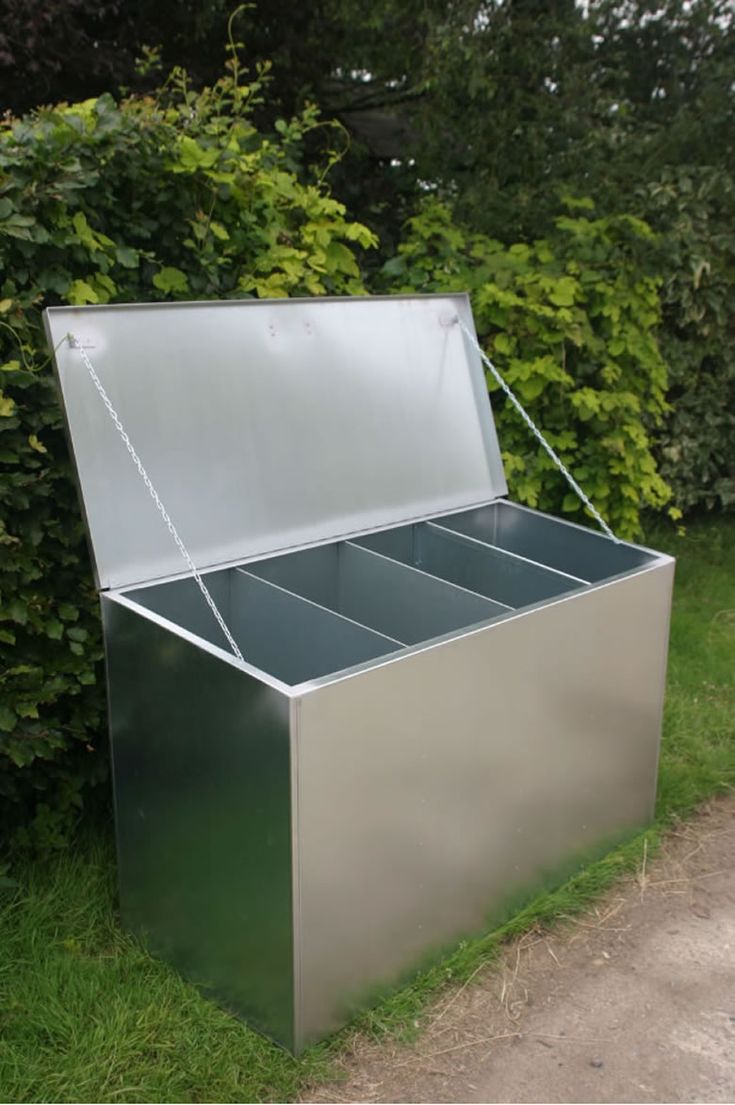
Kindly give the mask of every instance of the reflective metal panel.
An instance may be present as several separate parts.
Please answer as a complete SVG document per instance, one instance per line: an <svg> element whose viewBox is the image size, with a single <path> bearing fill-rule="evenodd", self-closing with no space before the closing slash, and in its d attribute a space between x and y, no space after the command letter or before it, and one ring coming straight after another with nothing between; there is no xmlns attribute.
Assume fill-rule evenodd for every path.
<svg viewBox="0 0 735 1105"><path fill-rule="evenodd" d="M147 944L223 1004L287 1046L294 1047L293 1008L289 701L276 691L103 594L102 604L107 656L121 910L125 925L146 937Z"/></svg>
<svg viewBox="0 0 735 1105"><path fill-rule="evenodd" d="M664 560L651 569L557 601L305 694L297 708L298 878L296 923L300 950L301 1031L298 1046L334 1028L427 953L480 928L514 894L574 857L587 856L615 835L645 823L653 813L673 564Z"/></svg>
<svg viewBox="0 0 735 1105"><path fill-rule="evenodd" d="M414 644L488 619L505 612L505 608L480 596L449 584L434 576L397 563L367 550L348 544L343 547L341 557L340 592L343 604L348 604L358 620L377 619L386 627L391 626L407 643Z"/></svg>
<svg viewBox="0 0 735 1105"><path fill-rule="evenodd" d="M428 524L416 527L416 543L418 554L418 564L466 587L472 587L513 608L518 608L561 595L585 584L566 575L550 571L543 566L509 555L500 549L468 539L439 525Z"/></svg>
<svg viewBox="0 0 735 1105"><path fill-rule="evenodd" d="M227 569L206 574L207 585L234 637L246 662L287 684L292 685L339 672L354 665L391 653L402 647L402 643L375 632L241 570ZM193 579L181 579L126 592L127 598L217 645L224 643L221 632Z"/></svg>
<svg viewBox="0 0 735 1105"><path fill-rule="evenodd" d="M182 570L178 553L107 414L78 354L63 338L71 331L82 343L197 566L213 566L487 501L507 490L480 360L459 326L450 323L459 314L470 328L472 319L466 296L355 298L53 308L45 316L55 359L101 587L116 587L164 577Z"/></svg>
<svg viewBox="0 0 735 1105"><path fill-rule="evenodd" d="M233 576L232 624L236 637L247 636L251 655L257 655L257 666L292 685L343 670L352 666L400 650L402 644L277 587L264 582L239 570Z"/></svg>
<svg viewBox="0 0 735 1105"><path fill-rule="evenodd" d="M413 644L486 620L504 612L506 608L434 577L349 543L340 543L306 550L250 565L248 571L406 644Z"/></svg>
<svg viewBox="0 0 735 1105"><path fill-rule="evenodd" d="M577 579L515 556L476 539L471 539L446 527L444 517L436 522L422 523L354 539L355 544L416 567L441 579L488 597L506 608L518 608L571 591L586 584Z"/></svg>
<svg viewBox="0 0 735 1105"><path fill-rule="evenodd" d="M625 543L616 543L601 534L507 502L498 502L470 511L443 517L436 520L441 525L539 562L563 572L567 572L591 582L596 582L653 562L652 554Z"/></svg>

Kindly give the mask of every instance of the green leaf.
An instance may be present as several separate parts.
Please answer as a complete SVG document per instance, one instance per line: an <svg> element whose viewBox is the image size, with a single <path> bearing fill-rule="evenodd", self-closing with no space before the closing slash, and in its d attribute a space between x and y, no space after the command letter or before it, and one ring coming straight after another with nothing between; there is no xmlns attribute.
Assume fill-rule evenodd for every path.
<svg viewBox="0 0 735 1105"><path fill-rule="evenodd" d="M555 285L549 293L549 298L555 305L561 307L574 305L576 283L572 278L566 277L562 277Z"/></svg>
<svg viewBox="0 0 735 1105"><path fill-rule="evenodd" d="M536 399L543 392L547 382L543 376L539 375L535 375L526 380L519 382L517 389L522 399L526 402L530 402Z"/></svg>
<svg viewBox="0 0 735 1105"><path fill-rule="evenodd" d="M36 218L31 215L24 215L19 213L15 213L6 218L4 225L5 231L11 227L26 228L33 226L36 222Z"/></svg>
<svg viewBox="0 0 735 1105"><path fill-rule="evenodd" d="M405 272L406 264L404 257L400 256L395 256L389 260L383 265L382 270L383 274L389 277L394 278L402 276Z"/></svg>
<svg viewBox="0 0 735 1105"><path fill-rule="evenodd" d="M135 249L125 246L116 247L115 253L118 263L125 268L134 269L138 267L140 255Z"/></svg>
<svg viewBox="0 0 735 1105"><path fill-rule="evenodd" d="M67 298L69 303L74 306L88 304L95 304L99 302L99 298L98 294L88 282L82 279L73 281L67 294Z"/></svg>
<svg viewBox="0 0 735 1105"><path fill-rule="evenodd" d="M19 624L23 625L27 624L28 616L28 609L26 603L18 598L14 598L7 604L7 611L12 620Z"/></svg>
<svg viewBox="0 0 735 1105"><path fill-rule="evenodd" d="M45 621L45 629L48 637L55 640L61 640L63 633L63 626L61 622L56 619L52 618Z"/></svg>
<svg viewBox="0 0 735 1105"><path fill-rule="evenodd" d="M588 197L578 197L568 194L563 194L560 198L567 208L571 210L575 209L594 210L595 205L593 200Z"/></svg>
<svg viewBox="0 0 735 1105"><path fill-rule="evenodd" d="M40 442L38 438L34 433L28 436L28 441L31 446L31 448L40 453L43 454L47 453L48 451L44 445Z"/></svg>
<svg viewBox="0 0 735 1105"><path fill-rule="evenodd" d="M17 704L16 710L19 717L24 718L38 719L39 715L38 709L35 704L26 702L24 703Z"/></svg>
<svg viewBox="0 0 735 1105"><path fill-rule="evenodd" d="M72 222L78 238L91 252L96 251L99 247L97 240L87 220L86 216L83 212L79 211L73 215Z"/></svg>
<svg viewBox="0 0 735 1105"><path fill-rule="evenodd" d="M194 172L198 169L212 168L219 158L219 150L215 147L205 148L201 146L189 134L180 138L178 163L174 162L172 166L174 172Z"/></svg>
<svg viewBox="0 0 735 1105"><path fill-rule="evenodd" d="M188 280L185 274L178 268L166 266L161 269L153 278L153 284L159 289L165 293L176 292L189 292L189 287Z"/></svg>
<svg viewBox="0 0 735 1105"><path fill-rule="evenodd" d="M0 730L7 732L12 731L17 721L17 715L10 707L0 704Z"/></svg>
<svg viewBox="0 0 735 1105"><path fill-rule="evenodd" d="M332 271L344 272L354 276L359 276L359 269L353 254L345 245L339 242L333 241L327 246L326 253L326 259L328 268Z"/></svg>

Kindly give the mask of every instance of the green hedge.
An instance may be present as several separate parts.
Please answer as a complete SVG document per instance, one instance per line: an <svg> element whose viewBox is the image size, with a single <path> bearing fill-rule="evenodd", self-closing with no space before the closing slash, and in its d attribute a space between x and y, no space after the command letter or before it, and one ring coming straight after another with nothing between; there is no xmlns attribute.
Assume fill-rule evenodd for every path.
<svg viewBox="0 0 735 1105"><path fill-rule="evenodd" d="M507 246L455 224L447 207L431 199L409 224L407 237L382 272L387 286L397 290L471 290L478 336L494 363L593 502L620 537L639 537L642 510L663 508L672 494L654 464L652 435L666 412L667 369L658 345L656 329L660 321L659 278L655 272L654 234L646 224L629 216L593 219L591 200L566 199L571 214L560 216L546 240ZM581 503L490 376L489 382L510 490L516 500L581 521L586 520Z"/></svg>
<svg viewBox="0 0 735 1105"><path fill-rule="evenodd" d="M292 121L278 121L273 135L259 133L252 119L263 92L264 74L244 83L236 71L200 94L189 90L184 73L175 73L158 98L115 102L109 97L43 110L0 128L0 461L0 648L0 831L47 844L62 841L85 786L106 773L105 727L98 611L41 322L42 308L51 304L363 292L355 250L376 244L368 229L345 218L344 208L332 198L322 180L331 156L307 174L301 167L301 144L306 133L321 124L312 108Z"/></svg>
<svg viewBox="0 0 735 1105"><path fill-rule="evenodd" d="M663 170L660 178L645 189L639 199L661 237L660 268L666 274L662 288L663 316L661 347L670 369L669 408L661 431L657 436L657 456L662 474L672 486L675 503L686 513L697 509L726 510L735 508L735 210L735 185L731 174L708 166L680 166Z"/></svg>

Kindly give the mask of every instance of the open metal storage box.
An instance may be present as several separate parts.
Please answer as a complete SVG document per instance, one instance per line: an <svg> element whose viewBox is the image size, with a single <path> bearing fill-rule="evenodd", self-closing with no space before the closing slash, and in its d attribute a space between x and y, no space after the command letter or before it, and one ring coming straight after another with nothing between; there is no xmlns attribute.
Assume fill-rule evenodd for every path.
<svg viewBox="0 0 735 1105"><path fill-rule="evenodd" d="M673 560L510 503L479 355L457 319L473 332L467 297L449 295L51 309L47 318L98 578L105 632L122 914L126 924L228 1007L294 1051L335 1027L425 957L483 926L515 893L649 819L653 809L667 648ZM245 659L235 658L160 518L82 361L80 346L88 355Z"/></svg>

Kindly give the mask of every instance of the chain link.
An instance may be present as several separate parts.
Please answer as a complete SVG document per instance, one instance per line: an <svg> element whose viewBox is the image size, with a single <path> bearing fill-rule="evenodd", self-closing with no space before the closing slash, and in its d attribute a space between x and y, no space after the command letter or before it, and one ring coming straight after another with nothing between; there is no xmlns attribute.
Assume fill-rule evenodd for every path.
<svg viewBox="0 0 735 1105"><path fill-rule="evenodd" d="M553 448L547 441L490 359L481 347L474 335L461 318L457 315L457 321L464 332L478 352L493 377L509 399L533 434L557 466L571 487L598 523L606 535L618 544L620 541L576 481Z"/></svg>
<svg viewBox="0 0 735 1105"><path fill-rule="evenodd" d="M225 637L235 657L240 661L244 659L239 648L173 523L130 440L128 435L100 380L86 351L77 339L70 333L69 341L72 348L76 348L132 460L180 553Z"/></svg>

